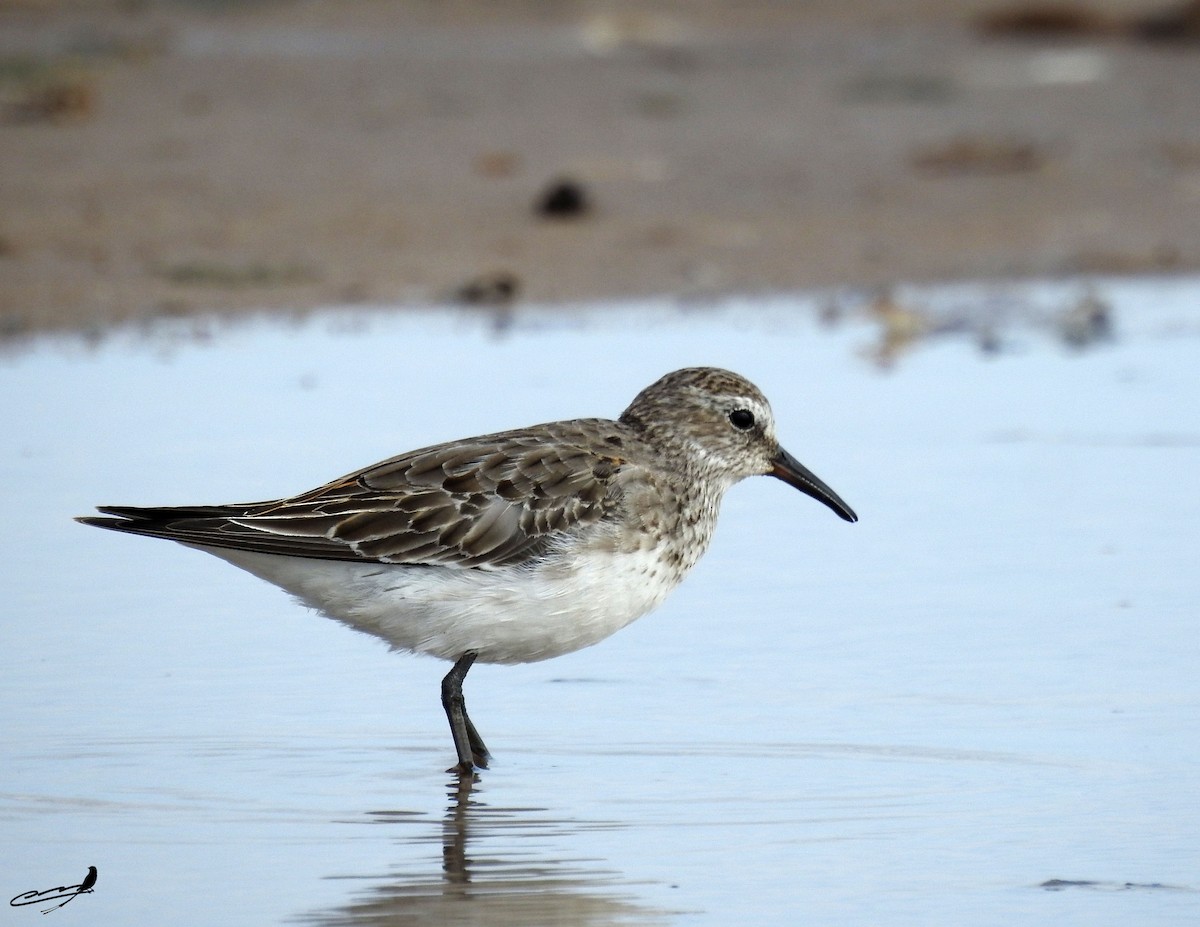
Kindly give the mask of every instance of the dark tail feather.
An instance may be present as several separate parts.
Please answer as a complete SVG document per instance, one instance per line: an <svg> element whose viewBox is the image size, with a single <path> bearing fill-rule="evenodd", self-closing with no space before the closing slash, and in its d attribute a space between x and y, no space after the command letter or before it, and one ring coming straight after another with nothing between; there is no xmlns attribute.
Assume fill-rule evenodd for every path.
<svg viewBox="0 0 1200 927"><path fill-rule="evenodd" d="M76 521L82 524L128 533L158 537L179 539L180 522L193 519L222 519L244 514L244 510L234 506L206 506L144 507L115 505L117 506L97 506L98 510L106 515L116 517L86 516L76 517Z"/></svg>
<svg viewBox="0 0 1200 927"><path fill-rule="evenodd" d="M147 507L114 505L96 506L100 512L127 520L160 522L185 518L232 517L245 514L251 506L226 505L220 506L163 506Z"/></svg>
<svg viewBox="0 0 1200 927"><path fill-rule="evenodd" d="M82 516L74 519L83 524L130 534L165 539L201 547L214 547L298 557L357 561L363 559L349 546L320 535L310 537L276 534L239 525L233 519L251 515L255 510L275 503L260 503L254 505L155 507L117 506L98 506L104 516Z"/></svg>

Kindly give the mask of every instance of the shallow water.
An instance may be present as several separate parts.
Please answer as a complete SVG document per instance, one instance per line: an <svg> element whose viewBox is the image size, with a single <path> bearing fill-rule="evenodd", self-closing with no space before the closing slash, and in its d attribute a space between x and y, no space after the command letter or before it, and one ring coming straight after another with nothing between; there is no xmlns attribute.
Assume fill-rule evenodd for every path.
<svg viewBox="0 0 1200 927"><path fill-rule="evenodd" d="M95 347L47 342L0 360L5 537L0 822L5 897L78 881L96 865L97 887L53 915L60 923L547 924L1193 924L1200 916L1200 646L1195 614L1200 595L1200 280L1105 283L1117 327L1113 343L1071 352L1036 325L1014 326L993 358L956 334L918 344L885 373L868 360L876 329L853 318L830 330L795 299L694 309L642 305L563 323L550 311L518 316L502 329L464 314L316 318L303 325L248 324L205 340L128 334ZM773 400L784 444L854 506L863 520L852 526L775 480L750 480L729 494L713 549L666 606L595 648L540 665L475 668L466 683L473 715L498 759L466 793L443 770L453 759L436 685L446 665L401 654L296 607L283 594L223 563L177 546L87 529L69 520L98 503L214 502L285 495L412 446L541 420L618 413L637 390L671 368L698 363L728 366L754 378ZM953 307L995 297L968 289L924 294ZM1032 284L1017 301L1070 299L1071 288ZM9 910L13 923L39 919L33 906Z"/></svg>

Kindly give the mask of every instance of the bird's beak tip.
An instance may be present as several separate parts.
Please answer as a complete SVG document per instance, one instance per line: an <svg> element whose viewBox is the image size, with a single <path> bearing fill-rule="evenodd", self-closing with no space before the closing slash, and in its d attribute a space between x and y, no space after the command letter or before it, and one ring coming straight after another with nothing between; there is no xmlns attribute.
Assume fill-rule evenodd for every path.
<svg viewBox="0 0 1200 927"><path fill-rule="evenodd" d="M827 506L845 521L853 523L858 521L858 516L831 488L793 457L781 448L773 461L772 469L767 474L776 477Z"/></svg>

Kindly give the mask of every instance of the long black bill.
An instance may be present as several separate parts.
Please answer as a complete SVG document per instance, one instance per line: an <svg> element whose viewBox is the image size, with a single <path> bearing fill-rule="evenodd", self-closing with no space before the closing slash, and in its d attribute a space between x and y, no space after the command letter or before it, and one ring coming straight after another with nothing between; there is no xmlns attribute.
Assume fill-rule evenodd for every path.
<svg viewBox="0 0 1200 927"><path fill-rule="evenodd" d="M823 503L848 522L856 522L858 518L855 512L830 488L784 449L780 448L779 452L773 461L774 467L767 474L780 479L809 496Z"/></svg>

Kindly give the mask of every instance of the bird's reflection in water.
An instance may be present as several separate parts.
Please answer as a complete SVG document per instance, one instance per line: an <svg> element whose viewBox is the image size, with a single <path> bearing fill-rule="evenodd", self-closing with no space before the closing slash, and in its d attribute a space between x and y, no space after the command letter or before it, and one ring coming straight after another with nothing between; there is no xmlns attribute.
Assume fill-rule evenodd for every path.
<svg viewBox="0 0 1200 927"><path fill-rule="evenodd" d="M301 916L299 922L326 925L490 925L494 927L538 927L542 925L647 925L668 923L676 913L637 902L628 880L595 865L594 860L564 858L561 845L574 832L605 825L548 819L542 809L492 807L482 800L478 778L454 776L448 786L449 807L436 831L425 826L428 822L418 818L419 833L404 837L403 844L423 844L441 838L441 870L435 876L432 853L402 866L402 874L370 889L338 908ZM383 813L374 817L413 826L413 816Z"/></svg>

